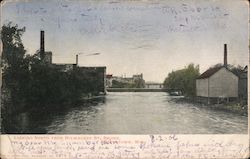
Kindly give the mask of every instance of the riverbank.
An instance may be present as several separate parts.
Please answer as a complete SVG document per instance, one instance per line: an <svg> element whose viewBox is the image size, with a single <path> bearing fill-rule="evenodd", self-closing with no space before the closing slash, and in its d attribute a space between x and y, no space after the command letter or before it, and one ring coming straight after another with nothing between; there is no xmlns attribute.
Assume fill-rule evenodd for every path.
<svg viewBox="0 0 250 159"><path fill-rule="evenodd" d="M34 107L29 106L25 106L29 108L30 109L22 109L11 112L7 114L8 113L3 113L0 119L2 124L0 130L2 134L12 134L25 133L30 130L23 131L22 129L25 127L27 120L32 120L30 121L36 120L43 124L43 120L46 120L48 124L51 121L45 118L51 118L52 120L53 116L55 116L59 114L63 114L68 111L72 109L78 109L76 108L86 107L86 108L91 105L96 105L99 103L104 103L105 101L105 94L93 94L89 93L88 95L84 94L82 96L79 100L71 101L73 102L63 102L59 104L42 105L32 106ZM44 131L40 131L40 133L45 133ZM22 128L19 128L20 124Z"/></svg>
<svg viewBox="0 0 250 159"><path fill-rule="evenodd" d="M187 103L192 104L198 107L202 107L202 108L218 110L228 112L235 113L243 116L247 116L248 112L248 108L247 104L242 104L239 102L233 102L218 104L210 104L210 105L202 103L197 102L195 98L181 97L177 97L179 98L174 98L170 99L174 102L179 103Z"/></svg>
<svg viewBox="0 0 250 159"><path fill-rule="evenodd" d="M23 114L33 114L37 116L43 116L48 114L49 113L53 115L76 107L88 107L88 105L92 104L94 105L99 102L105 102L105 94L94 92L96 93L87 93L76 96L70 96L66 99L61 99L63 98L53 100L54 98L50 99L49 102L37 101L39 102L30 102L26 100L25 102L25 100L18 105L14 105L11 101L10 99L4 99L6 100L0 104L2 104L1 111L1 119L0 117L1 128L0 132L3 133L16 133L15 127L14 130L10 130L9 127L13 127L14 119L17 116L23 116Z"/></svg>
<svg viewBox="0 0 250 159"><path fill-rule="evenodd" d="M169 134L173 133L178 134L247 134L247 117L221 111L216 111L203 108L195 109L193 104L184 103L182 104L177 104L170 100L173 98L181 98L179 97L174 97L162 92L154 93L156 92L123 92L121 93L113 92L104 97L104 103L97 98L93 99L92 101L84 102L79 106L69 105L59 110L43 111L35 113L29 112L21 114L18 116L12 116L12 121L8 128L6 133L18 133L27 134L31 133L48 134L158 134L162 133Z"/></svg>

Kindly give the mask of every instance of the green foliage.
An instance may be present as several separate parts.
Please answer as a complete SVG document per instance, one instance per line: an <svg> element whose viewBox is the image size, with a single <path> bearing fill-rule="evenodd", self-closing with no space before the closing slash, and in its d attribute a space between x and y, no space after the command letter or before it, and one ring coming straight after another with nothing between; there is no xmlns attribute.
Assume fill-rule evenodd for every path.
<svg viewBox="0 0 250 159"><path fill-rule="evenodd" d="M101 76L95 71L90 72L82 71L77 67L70 71L65 72L57 68L52 64L47 64L39 59L38 54L31 55L25 54L26 52L22 43L21 37L25 30L25 28L19 29L17 25L10 23L3 26L1 32L1 38L3 47L1 63L2 73L1 105L2 131L8 131L12 123L13 116L23 112L33 111L46 112L51 109L60 109L67 108L68 105L72 105L81 100L83 94L98 94L101 86L100 79L96 78Z"/></svg>
<svg viewBox="0 0 250 159"><path fill-rule="evenodd" d="M65 105L71 104L80 101L83 94L98 94L100 85L97 81L97 74L95 71L91 72L86 72L82 71L77 67L70 71L65 72L60 70L53 65L47 64L40 60L38 54L30 55L25 54L24 47L21 40L21 37L24 32L24 28L20 29L15 25L11 23L3 26L1 32L1 39L3 43L3 56L2 60L3 78L2 92L4 101L3 103L4 107L2 107L3 111L8 111L10 115L14 112L18 112L32 110L52 109L60 107L61 108Z"/></svg>
<svg viewBox="0 0 250 159"><path fill-rule="evenodd" d="M25 28L23 28L19 29L17 25L13 25L12 23L8 23L8 24L3 26L1 32L1 38L3 46L2 57L2 58L6 64L10 65L14 69L15 69L22 63L25 52L26 52L22 43L21 38L21 37L25 30Z"/></svg>
<svg viewBox="0 0 250 159"><path fill-rule="evenodd" d="M198 65L194 66L194 64L189 64L188 66L183 69L174 71L173 71L167 75L169 76L164 80L164 86L165 88L174 89L178 89L182 90L183 94L187 96L194 96L195 94L195 92L196 78L200 75L199 71L199 67Z"/></svg>
<svg viewBox="0 0 250 159"><path fill-rule="evenodd" d="M22 107L25 100L23 97L25 89L24 88L26 87L28 78L29 71L28 70L28 63L26 59L24 59L25 52L26 52L23 46L21 39L21 37L25 29L26 28L19 29L17 25L14 25L11 23L8 24L3 26L1 32L1 38L3 46L1 67L3 72L2 75L3 82L2 87L2 91L5 91L6 94L8 94L8 98L12 98L11 99L12 106L16 105L20 105L20 107ZM9 109L13 109L11 106Z"/></svg>
<svg viewBox="0 0 250 159"><path fill-rule="evenodd" d="M244 67L240 65L235 66L235 65L228 64L227 66L228 70L229 70L235 74L235 75L240 76L244 69ZM212 66L209 68L214 68L221 67L224 65L222 63L218 63L218 64Z"/></svg>

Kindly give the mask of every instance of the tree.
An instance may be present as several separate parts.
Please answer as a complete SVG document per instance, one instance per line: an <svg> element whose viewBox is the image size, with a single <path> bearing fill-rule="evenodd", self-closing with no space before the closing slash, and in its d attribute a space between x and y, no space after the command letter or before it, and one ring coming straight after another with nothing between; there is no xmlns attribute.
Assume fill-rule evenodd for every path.
<svg viewBox="0 0 250 159"><path fill-rule="evenodd" d="M22 61L26 51L22 43L21 37L25 31L25 27L23 28L18 28L18 25L13 25L11 22L6 25L3 25L1 33L1 38L3 46L2 57L4 65L5 64L13 68L19 67L19 66Z"/></svg>
<svg viewBox="0 0 250 159"><path fill-rule="evenodd" d="M24 58L26 51L22 43L21 37L23 34L25 30L25 28L18 28L18 25L15 25L11 23L6 24L8 25L3 25L2 27L1 34L1 38L3 46L2 57L2 61L1 66L3 71L2 76L3 82L2 87L2 91L8 92L9 96L11 100L11 106L9 107L14 107L16 108L12 108L17 110L20 109L15 107L18 105L23 105L24 101L23 94L24 96L24 91L27 84L28 77L29 71L28 65L28 61L24 59Z"/></svg>
<svg viewBox="0 0 250 159"><path fill-rule="evenodd" d="M11 23L2 26L1 34L1 38L3 46L1 62L2 76L1 101L2 101L1 105L2 125L4 130L4 125L10 125L11 121L11 117L12 117L14 112L20 112L24 107L26 101L25 94L28 90L26 89L28 84L29 76L29 72L28 61L24 58L26 51L22 43L21 37L26 29L24 28L18 28L18 26Z"/></svg>
<svg viewBox="0 0 250 159"><path fill-rule="evenodd" d="M196 78L200 75L199 70L199 65L195 65L191 63L186 67L184 69L173 71L167 75L169 76L165 78L164 83L163 83L165 88L174 89L178 89L182 90L183 94L187 96L194 96L195 94L195 92Z"/></svg>
<svg viewBox="0 0 250 159"><path fill-rule="evenodd" d="M227 69L234 73L235 75L240 76L240 75L244 69L244 67L240 65L235 66L235 65L228 64L227 67ZM210 69L212 68L223 67L223 64L222 63L218 63L218 64L211 66Z"/></svg>
<svg viewBox="0 0 250 159"><path fill-rule="evenodd" d="M1 62L1 66L3 71L2 76L3 82L1 91L2 91L1 101L2 125L2 130L9 132L13 123L13 116L18 116L18 114L25 112L48 112L46 110L67 108L66 106L71 106L82 99L82 95L91 93L94 94L99 94L101 82L100 83L99 74L95 71L85 72L87 71L82 71L77 67L70 71L65 72L60 70L52 64L47 64L42 60L40 58L38 54L30 55L26 54L21 38L26 28L19 29L17 25L9 24L2 26L1 34L1 38L3 45L3 49Z"/></svg>

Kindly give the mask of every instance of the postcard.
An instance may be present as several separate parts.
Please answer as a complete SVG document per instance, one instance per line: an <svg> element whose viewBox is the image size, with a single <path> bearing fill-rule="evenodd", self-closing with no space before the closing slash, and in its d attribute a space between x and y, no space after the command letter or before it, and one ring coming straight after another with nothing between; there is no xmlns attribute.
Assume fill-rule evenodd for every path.
<svg viewBox="0 0 250 159"><path fill-rule="evenodd" d="M1 158L5 159L18 158L68 158L72 159L81 158L105 159L116 158L146 159L155 158L249 158L248 79L249 49L249 2L244 0L168 0L34 0L6 0L1 2Z"/></svg>

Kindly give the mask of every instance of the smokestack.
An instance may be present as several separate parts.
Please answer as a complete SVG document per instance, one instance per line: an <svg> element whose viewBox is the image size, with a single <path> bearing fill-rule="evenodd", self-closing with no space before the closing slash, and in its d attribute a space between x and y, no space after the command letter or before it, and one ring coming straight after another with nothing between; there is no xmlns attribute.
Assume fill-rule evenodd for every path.
<svg viewBox="0 0 250 159"><path fill-rule="evenodd" d="M224 44L224 65L227 69L227 44Z"/></svg>
<svg viewBox="0 0 250 159"><path fill-rule="evenodd" d="M43 61L45 55L45 51L44 40L44 32L45 31L41 30L40 35L40 57Z"/></svg>
<svg viewBox="0 0 250 159"><path fill-rule="evenodd" d="M76 55L76 66L78 66L78 55Z"/></svg>

